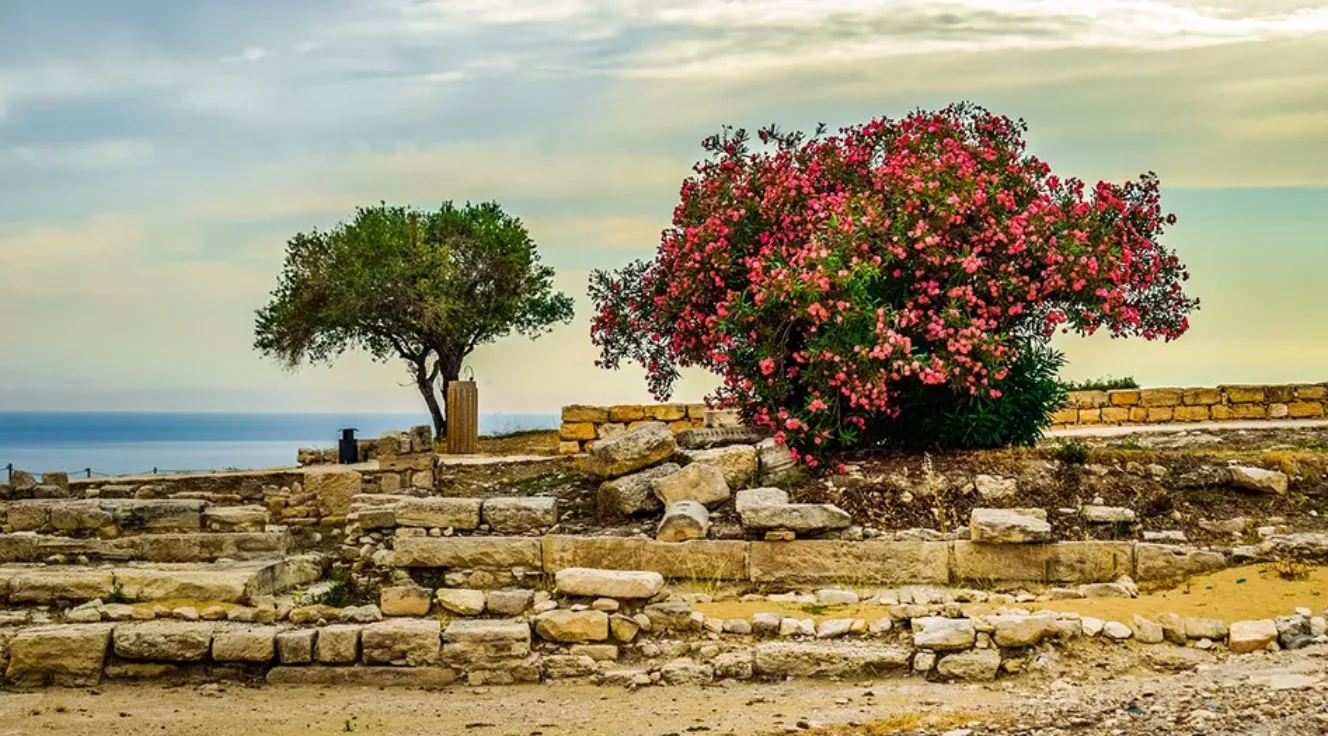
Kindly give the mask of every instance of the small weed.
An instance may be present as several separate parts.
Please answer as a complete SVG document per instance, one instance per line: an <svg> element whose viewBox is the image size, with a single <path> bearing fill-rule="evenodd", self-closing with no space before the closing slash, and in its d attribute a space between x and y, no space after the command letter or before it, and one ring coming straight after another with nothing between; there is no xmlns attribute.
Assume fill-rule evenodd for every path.
<svg viewBox="0 0 1328 736"><path fill-rule="evenodd" d="M1058 458L1061 462L1067 465L1083 465L1087 463L1089 458L1089 447L1081 440L1073 439L1061 444L1057 452Z"/></svg>
<svg viewBox="0 0 1328 736"><path fill-rule="evenodd" d="M129 602L124 590L124 586L113 573L111 580L111 590L106 600L110 603L123 604Z"/></svg>
<svg viewBox="0 0 1328 736"><path fill-rule="evenodd" d="M1145 447L1137 441L1131 439L1112 444L1113 449L1132 451L1141 451L1145 449Z"/></svg>
<svg viewBox="0 0 1328 736"><path fill-rule="evenodd" d="M800 606L800 610L808 615L819 616L845 608L844 604L830 604L808 603Z"/></svg>
<svg viewBox="0 0 1328 736"><path fill-rule="evenodd" d="M1290 560L1283 560L1275 563L1274 570L1280 578L1290 581L1300 581L1308 579L1311 568L1306 564Z"/></svg>
<svg viewBox="0 0 1328 736"><path fill-rule="evenodd" d="M335 608L345 608L351 606L378 602L380 593L379 589L373 585L358 585L352 575L349 567L342 565L335 565L328 576L328 590L315 602Z"/></svg>

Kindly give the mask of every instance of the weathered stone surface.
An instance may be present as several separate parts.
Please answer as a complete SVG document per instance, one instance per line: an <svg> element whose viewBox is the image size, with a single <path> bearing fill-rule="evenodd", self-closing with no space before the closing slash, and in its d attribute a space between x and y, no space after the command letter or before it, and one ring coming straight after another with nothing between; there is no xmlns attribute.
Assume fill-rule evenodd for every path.
<svg viewBox="0 0 1328 736"><path fill-rule="evenodd" d="M1049 616L997 615L984 618L994 629L992 638L998 647L1016 647L1033 646L1056 633L1056 617Z"/></svg>
<svg viewBox="0 0 1328 736"><path fill-rule="evenodd" d="M545 573L554 573L567 568L654 571L669 579L742 580L747 578L747 558L749 543L740 541L713 541L699 540L677 543L660 542L655 540L620 537L590 537L547 535L541 539Z"/></svg>
<svg viewBox="0 0 1328 736"><path fill-rule="evenodd" d="M848 513L830 504L790 504L781 506L759 504L745 507L740 513L743 526L750 529L785 529L797 532L811 533L829 530L846 528L852 524L852 519Z"/></svg>
<svg viewBox="0 0 1328 736"><path fill-rule="evenodd" d="M1135 641L1146 644L1156 644L1164 641L1164 632L1162 626L1156 622L1136 614L1132 618L1131 627Z"/></svg>
<svg viewBox="0 0 1328 736"><path fill-rule="evenodd" d="M558 521L557 499L552 497L520 497L508 498L498 497L484 500L482 507L482 519L496 532L506 534L521 534L529 532L541 532L553 526Z"/></svg>
<svg viewBox="0 0 1328 736"><path fill-rule="evenodd" d="M662 542L680 542L705 538L709 529L709 512L703 504L693 501L680 501L668 505L656 531L656 538Z"/></svg>
<svg viewBox="0 0 1328 736"><path fill-rule="evenodd" d="M621 615L612 615L610 618L610 628L614 639L624 643L631 643L636 637L640 630L640 624L632 618Z"/></svg>
<svg viewBox="0 0 1328 736"><path fill-rule="evenodd" d="M615 478L666 460L672 455L676 448L676 443L668 425L661 422L646 422L620 435L596 441L589 449L586 464L588 473L604 478Z"/></svg>
<svg viewBox="0 0 1328 736"><path fill-rule="evenodd" d="M189 599L241 602L250 596L278 592L294 585L312 582L321 572L319 565L302 557L259 563L251 562L199 566L195 565L118 567L21 568L8 575L10 600L17 602L47 603L53 600L81 601L107 597L117 588L127 600Z"/></svg>
<svg viewBox="0 0 1328 736"><path fill-rule="evenodd" d="M530 626L524 620L477 620L457 619L450 623L443 634L443 661L449 663L482 664L505 659L525 659L530 655L531 635Z"/></svg>
<svg viewBox="0 0 1328 736"><path fill-rule="evenodd" d="M550 680L591 677L597 675L599 671L598 666L594 660L588 656L568 655L549 655L543 658L543 668L544 676Z"/></svg>
<svg viewBox="0 0 1328 736"><path fill-rule="evenodd" d="M355 662L358 658L362 625L335 624L319 629L315 647L315 657L318 662L326 664L346 664Z"/></svg>
<svg viewBox="0 0 1328 736"><path fill-rule="evenodd" d="M313 662L314 646L318 631L312 629L298 629L278 632L275 639L279 661L283 664L307 664Z"/></svg>
<svg viewBox="0 0 1328 736"><path fill-rule="evenodd" d="M203 525L208 529L228 531L245 531L262 532L269 520L269 515L267 509L261 506L216 506L205 508L202 513Z"/></svg>
<svg viewBox="0 0 1328 736"><path fill-rule="evenodd" d="M431 528L451 528L461 530L472 530L479 527L481 519L482 499L472 498L458 498L431 497L406 500L398 503L396 507L396 521L399 526Z"/></svg>
<svg viewBox="0 0 1328 736"><path fill-rule="evenodd" d="M1004 509L974 508L970 518L970 538L972 542L987 543L1036 543L1051 541L1051 526L1046 520L1046 511L1041 509Z"/></svg>
<svg viewBox="0 0 1328 736"><path fill-rule="evenodd" d="M597 597L620 599L641 599L654 597L663 589L664 579L660 573L648 571L624 571L604 569L576 568L569 568L556 572L555 579L558 594L572 596Z"/></svg>
<svg viewBox="0 0 1328 736"><path fill-rule="evenodd" d="M1183 620L1185 634L1188 639L1209 639L1215 641L1221 641L1226 639L1229 631L1227 623L1221 619L1187 618Z"/></svg>
<svg viewBox="0 0 1328 736"><path fill-rule="evenodd" d="M607 407L580 405L570 405L562 407L560 420L564 423L603 423L609 421L609 412Z"/></svg>
<svg viewBox="0 0 1328 736"><path fill-rule="evenodd" d="M534 591L525 589L514 589L512 590L494 590L487 593L485 609L494 614L508 616L515 616L523 614L533 604Z"/></svg>
<svg viewBox="0 0 1328 736"><path fill-rule="evenodd" d="M441 644L441 627L439 621L411 619L394 619L366 625L361 632L361 644L364 664L386 664L415 667L435 664L439 656Z"/></svg>
<svg viewBox="0 0 1328 736"><path fill-rule="evenodd" d="M1043 545L999 545L979 544L967 541L955 541L953 545L953 573L956 581L981 581L1067 583L1109 582L1132 572L1133 549L1129 542L1066 542Z"/></svg>
<svg viewBox="0 0 1328 736"><path fill-rule="evenodd" d="M455 614L471 616L482 613L486 604L486 596L483 590L441 588L437 590L437 600L442 608Z"/></svg>
<svg viewBox="0 0 1328 736"><path fill-rule="evenodd" d="M380 597L380 609L384 616L423 616L428 614L431 606L432 591L427 588L413 585L387 587L382 589Z"/></svg>
<svg viewBox="0 0 1328 736"><path fill-rule="evenodd" d="M675 686L700 685L712 682L714 674L711 666L683 658L679 658L664 664L660 670L661 679L666 684Z"/></svg>
<svg viewBox="0 0 1328 736"><path fill-rule="evenodd" d="M598 505L601 513L610 516L622 516L629 517L655 513L662 509L663 505L651 488L651 481L677 473L682 467L674 463L666 463L604 482L599 488Z"/></svg>
<svg viewBox="0 0 1328 736"><path fill-rule="evenodd" d="M971 651L959 652L941 657L936 664L936 673L944 678L967 681L990 681L995 679L1001 664L1001 652L997 649L976 649Z"/></svg>
<svg viewBox="0 0 1328 736"><path fill-rule="evenodd" d="M743 680L750 680L754 674L754 649L743 649L721 653L713 660L714 674L716 678L729 678Z"/></svg>
<svg viewBox="0 0 1328 736"><path fill-rule="evenodd" d="M1170 671L1184 671L1193 670L1202 665L1210 664L1215 661L1214 655L1196 648L1184 647L1150 647L1144 653L1144 658L1149 664L1158 669Z"/></svg>
<svg viewBox="0 0 1328 736"><path fill-rule="evenodd" d="M864 585L906 583L931 583L944 584L949 582L948 545L943 542L926 542L802 540L790 542L752 542L750 548L750 581L757 583L837 583L848 580Z"/></svg>
<svg viewBox="0 0 1328 736"><path fill-rule="evenodd" d="M210 623L199 623L163 621L117 625L113 635L114 654L127 659L136 659L166 661L201 661L208 656L215 626Z"/></svg>
<svg viewBox="0 0 1328 736"><path fill-rule="evenodd" d="M57 685L71 687L93 686L99 683L113 627L108 624L80 624L26 628L18 631L8 646L8 666L6 672L6 681L21 686Z"/></svg>
<svg viewBox="0 0 1328 736"><path fill-rule="evenodd" d="M1232 486L1242 489L1266 493L1285 494L1288 489L1288 476L1284 473L1255 467L1237 466L1231 466L1226 469Z"/></svg>
<svg viewBox="0 0 1328 736"><path fill-rule="evenodd" d="M1278 638L1276 622L1270 619L1234 622L1230 625L1228 637L1228 647L1232 653L1239 654L1249 653L1263 649Z"/></svg>
<svg viewBox="0 0 1328 736"><path fill-rule="evenodd" d="M756 674L761 677L775 679L790 677L825 677L852 678L875 677L906 670L912 653L908 648L864 642L817 642L813 643L795 642L768 642L757 645L754 662Z"/></svg>
<svg viewBox="0 0 1328 736"><path fill-rule="evenodd" d="M352 498L361 492L363 479L359 471L315 466L308 469L304 479L304 491L314 495L321 514L325 516L344 516L349 513Z"/></svg>
<svg viewBox="0 0 1328 736"><path fill-rule="evenodd" d="M1174 579L1196 575L1224 568L1228 564L1225 555L1221 552L1201 550L1185 546L1165 545L1141 543L1136 546L1136 578L1141 581L1157 581Z"/></svg>
<svg viewBox="0 0 1328 736"><path fill-rule="evenodd" d="M690 463L708 465L720 469L727 484L732 488L744 488L751 484L757 473L757 450L753 443L748 445L733 445L711 449L691 450L684 450L680 453L688 458Z"/></svg>
<svg viewBox="0 0 1328 736"><path fill-rule="evenodd" d="M722 470L714 466L698 463L693 463L670 475L652 480L651 487L653 492L665 506L681 501L694 501L712 507L722 504L730 498L731 492Z"/></svg>
<svg viewBox="0 0 1328 736"><path fill-rule="evenodd" d="M1156 622L1161 627L1163 636L1165 640L1183 647L1186 643L1187 639L1184 626L1184 619L1173 613L1163 613L1156 616Z"/></svg>
<svg viewBox="0 0 1328 736"><path fill-rule="evenodd" d="M373 667L275 667L268 672L266 682L270 685L281 685L311 687L400 687L437 689L451 685L459 678L456 670L444 667L418 667L402 668L377 666Z"/></svg>
<svg viewBox="0 0 1328 736"><path fill-rule="evenodd" d="M276 638L278 631L277 627L267 626L242 629L219 629L214 633L212 643L212 660L220 662L267 662L272 660L276 653Z"/></svg>
<svg viewBox="0 0 1328 736"><path fill-rule="evenodd" d="M781 506L789 504L789 494L783 489L767 487L740 491L735 494L735 508L741 513L747 508L763 505L772 505Z"/></svg>
<svg viewBox="0 0 1328 736"><path fill-rule="evenodd" d="M974 622L970 619L957 619L930 616L911 619L913 643L916 648L937 651L948 651L966 649L974 645L976 637Z"/></svg>
<svg viewBox="0 0 1328 736"><path fill-rule="evenodd" d="M690 429L677 433L676 438L678 446L687 450L697 450L736 445L755 445L768 437L768 432L759 428L740 426L718 426L708 424L706 428ZM715 412L706 412L708 417Z"/></svg>
<svg viewBox="0 0 1328 736"><path fill-rule="evenodd" d="M1133 510L1127 508L1096 505L1085 505L1082 509L1082 515L1087 522L1092 523L1115 524L1133 524L1137 517Z"/></svg>
<svg viewBox="0 0 1328 736"><path fill-rule="evenodd" d="M609 639L609 616L605 612L592 610L586 611L555 610L540 614L534 619L536 633L545 640L566 643L593 641L603 641Z"/></svg>
<svg viewBox="0 0 1328 736"><path fill-rule="evenodd" d="M974 479L974 487L981 498L988 500L997 500L1014 496L1018 490L1018 484L1017 479L1000 477L983 474L979 474Z"/></svg>
<svg viewBox="0 0 1328 736"><path fill-rule="evenodd" d="M779 486L791 484L800 481L804 474L804 466L799 464L793 457L788 447L776 443L773 438L768 438L757 444L758 466L757 484L764 486Z"/></svg>
<svg viewBox="0 0 1328 736"><path fill-rule="evenodd" d="M484 568L494 569L519 567L537 569L541 567L541 543L539 539L504 537L401 537L394 540L394 564L401 567L431 567Z"/></svg>

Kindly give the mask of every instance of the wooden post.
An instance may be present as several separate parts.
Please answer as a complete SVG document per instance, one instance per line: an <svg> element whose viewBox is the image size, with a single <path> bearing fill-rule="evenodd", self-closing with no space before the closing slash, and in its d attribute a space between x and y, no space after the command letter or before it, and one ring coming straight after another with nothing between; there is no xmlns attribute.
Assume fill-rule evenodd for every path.
<svg viewBox="0 0 1328 736"><path fill-rule="evenodd" d="M477 384L473 381L453 381L448 384L446 400L446 415L447 427L446 448L448 454L474 454L478 452L478 395Z"/></svg>

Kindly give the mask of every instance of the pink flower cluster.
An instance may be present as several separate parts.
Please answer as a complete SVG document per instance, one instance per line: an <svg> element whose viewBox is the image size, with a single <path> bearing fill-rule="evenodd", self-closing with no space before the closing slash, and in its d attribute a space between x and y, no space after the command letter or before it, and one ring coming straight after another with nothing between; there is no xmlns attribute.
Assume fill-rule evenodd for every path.
<svg viewBox="0 0 1328 736"><path fill-rule="evenodd" d="M1172 339L1187 331L1187 315L1197 303L1184 295L1185 268L1158 240L1172 216L1162 214L1155 174L1121 185L1102 182L1088 191L1081 181L1054 177L1046 164L1025 152L1024 125L963 103L897 120L881 119L808 140L763 130L761 150L752 151L742 130L706 140L712 154L683 185L671 228L665 231L655 260L612 275L597 274L590 289L600 311L591 329L609 367L626 357L645 365L653 392L667 397L679 366L706 366L724 379L715 402L742 408L749 420L778 430L780 439L813 456L825 449L851 443L874 415L891 415L898 392L911 385L948 385L955 390L1000 396L998 385L1021 346L1063 330L1087 334L1105 328L1114 335Z"/></svg>

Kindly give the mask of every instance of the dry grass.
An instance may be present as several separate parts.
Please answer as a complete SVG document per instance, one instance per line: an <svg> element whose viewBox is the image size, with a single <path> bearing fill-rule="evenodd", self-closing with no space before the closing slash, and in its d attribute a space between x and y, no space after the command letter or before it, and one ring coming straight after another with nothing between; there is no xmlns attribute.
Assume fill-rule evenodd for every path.
<svg viewBox="0 0 1328 736"><path fill-rule="evenodd" d="M835 724L806 730L801 732L810 736L882 736L924 729L941 730L963 727L978 723L994 725L1006 719L991 714L966 711L930 711L913 711L895 714L860 725Z"/></svg>

